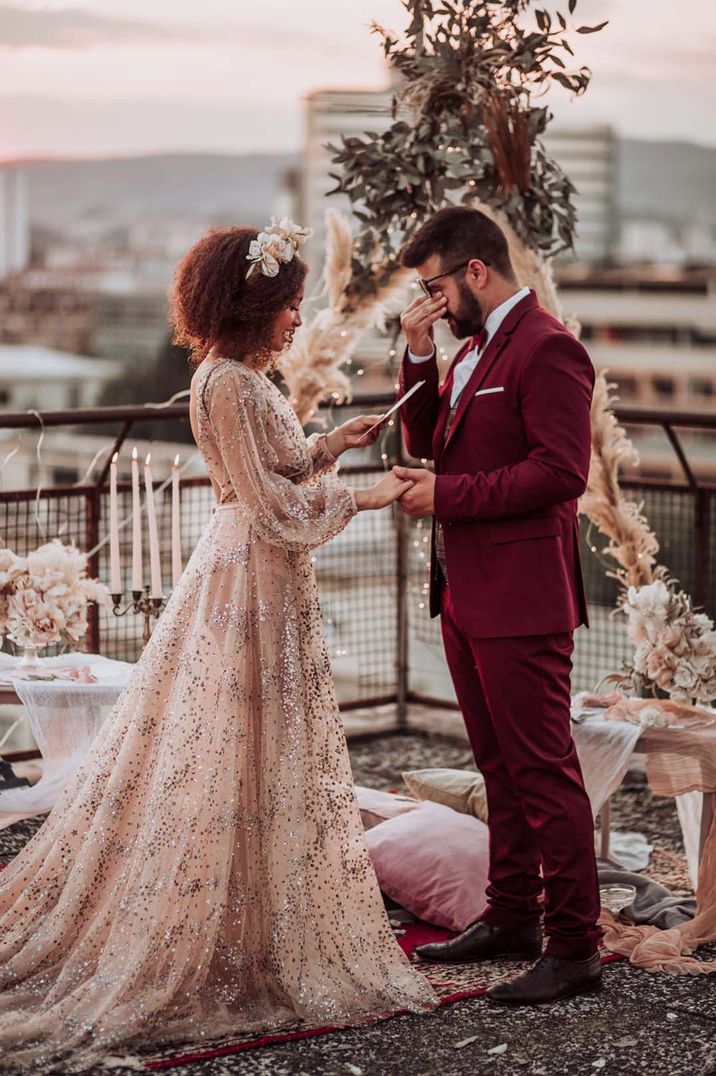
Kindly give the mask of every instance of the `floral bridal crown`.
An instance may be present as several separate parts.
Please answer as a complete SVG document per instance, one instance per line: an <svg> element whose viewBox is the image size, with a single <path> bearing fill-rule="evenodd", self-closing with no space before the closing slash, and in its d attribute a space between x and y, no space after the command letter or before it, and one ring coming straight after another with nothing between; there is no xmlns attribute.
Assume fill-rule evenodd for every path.
<svg viewBox="0 0 716 1076"><path fill-rule="evenodd" d="M278 274L281 264L290 262L298 252L301 244L311 237L312 231L298 226L286 217L277 222L272 216L271 224L251 242L247 258L251 263L246 276L248 280L256 271L273 278Z"/></svg>

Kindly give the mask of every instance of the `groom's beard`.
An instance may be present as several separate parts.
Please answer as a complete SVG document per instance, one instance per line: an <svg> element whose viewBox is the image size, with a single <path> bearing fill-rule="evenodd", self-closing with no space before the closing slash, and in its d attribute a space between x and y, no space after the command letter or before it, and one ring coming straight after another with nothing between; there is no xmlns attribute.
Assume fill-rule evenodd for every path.
<svg viewBox="0 0 716 1076"><path fill-rule="evenodd" d="M483 312L479 302L461 280L458 284L459 296L459 304L456 313L449 313L446 317L451 331L457 339L464 339L478 334L483 326L484 320Z"/></svg>

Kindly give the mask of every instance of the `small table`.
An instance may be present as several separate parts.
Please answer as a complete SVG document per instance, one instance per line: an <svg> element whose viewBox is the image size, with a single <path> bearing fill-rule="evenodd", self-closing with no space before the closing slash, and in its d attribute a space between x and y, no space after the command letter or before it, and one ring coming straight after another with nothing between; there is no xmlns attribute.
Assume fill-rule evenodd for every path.
<svg viewBox="0 0 716 1076"><path fill-rule="evenodd" d="M601 820L601 858L608 858L610 845L611 796L622 781L632 753L646 754L646 773L650 789L657 794L676 798L687 853L692 870L700 862L705 845L714 825L716 806L716 725L687 728L640 726L629 722L608 721L595 717L573 726L573 733L593 807ZM703 796L699 820L691 809L687 814L685 802L693 792Z"/></svg>
<svg viewBox="0 0 716 1076"><path fill-rule="evenodd" d="M24 705L32 732L43 761L42 778L34 785L0 791L0 829L22 819L51 810L71 776L75 773L93 740L129 680L134 666L125 662L114 661L95 654L72 653L42 660L42 671L88 667L96 678L95 682L85 683L70 679L41 680L16 678L12 684L0 686L0 703ZM15 663L8 655L6 661L0 662L0 675L12 676Z"/></svg>

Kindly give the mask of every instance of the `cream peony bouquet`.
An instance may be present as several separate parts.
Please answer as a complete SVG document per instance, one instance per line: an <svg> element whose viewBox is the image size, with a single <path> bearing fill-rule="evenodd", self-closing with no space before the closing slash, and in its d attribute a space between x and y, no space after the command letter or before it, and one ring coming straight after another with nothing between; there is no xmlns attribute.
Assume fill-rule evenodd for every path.
<svg viewBox="0 0 716 1076"><path fill-rule="evenodd" d="M57 539L41 546L26 557L19 557L10 549L0 549L0 631L20 646L37 648L52 645L64 640L75 643L83 637L88 628L87 609L89 603L106 604L109 600L108 587L87 575L87 556L73 545L64 545Z"/></svg>
<svg viewBox="0 0 716 1076"><path fill-rule="evenodd" d="M639 587L629 587L623 609L628 618L627 634L635 648L632 665L633 671L645 677L677 702L709 704L716 698L716 633L713 622L706 614L694 612L689 596L683 591L677 591L661 578L649 584Z"/></svg>

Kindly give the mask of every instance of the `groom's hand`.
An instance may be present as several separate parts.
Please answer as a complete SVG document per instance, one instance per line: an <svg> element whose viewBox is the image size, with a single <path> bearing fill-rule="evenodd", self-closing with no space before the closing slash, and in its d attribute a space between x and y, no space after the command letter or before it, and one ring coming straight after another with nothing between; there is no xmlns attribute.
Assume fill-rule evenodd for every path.
<svg viewBox="0 0 716 1076"><path fill-rule="evenodd" d="M412 487L402 494L397 503L404 513L414 518L422 518L434 515L434 501L436 477L434 473L424 468L411 468L399 466L393 466L393 473L402 480L412 481Z"/></svg>
<svg viewBox="0 0 716 1076"><path fill-rule="evenodd" d="M414 300L404 311L401 317L401 326L405 334L409 350L416 356L425 357L431 355L434 349L433 325L443 317L447 310L447 301L443 295L438 295L434 298L420 297Z"/></svg>

